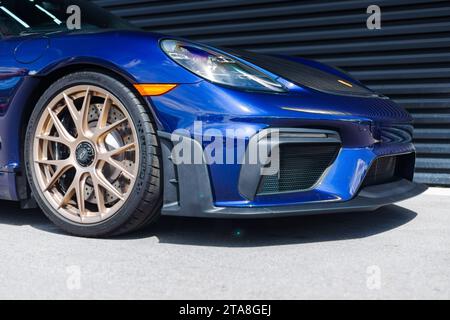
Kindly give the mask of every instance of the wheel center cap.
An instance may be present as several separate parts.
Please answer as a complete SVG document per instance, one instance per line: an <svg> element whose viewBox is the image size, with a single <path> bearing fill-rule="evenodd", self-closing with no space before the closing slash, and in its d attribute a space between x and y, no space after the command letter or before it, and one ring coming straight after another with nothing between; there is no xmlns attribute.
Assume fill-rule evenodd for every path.
<svg viewBox="0 0 450 320"><path fill-rule="evenodd" d="M94 148L90 143L86 142L82 142L77 146L76 151L76 159L79 164L84 167L88 167L89 166L94 162L95 156L95 152Z"/></svg>

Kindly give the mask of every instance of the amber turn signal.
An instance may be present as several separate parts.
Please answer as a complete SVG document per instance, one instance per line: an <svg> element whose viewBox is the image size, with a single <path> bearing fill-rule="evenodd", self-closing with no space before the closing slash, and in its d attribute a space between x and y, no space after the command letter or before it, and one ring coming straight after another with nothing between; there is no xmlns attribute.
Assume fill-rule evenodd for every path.
<svg viewBox="0 0 450 320"><path fill-rule="evenodd" d="M135 84L134 86L142 96L157 96L162 95L170 91L176 87L178 85L174 84Z"/></svg>

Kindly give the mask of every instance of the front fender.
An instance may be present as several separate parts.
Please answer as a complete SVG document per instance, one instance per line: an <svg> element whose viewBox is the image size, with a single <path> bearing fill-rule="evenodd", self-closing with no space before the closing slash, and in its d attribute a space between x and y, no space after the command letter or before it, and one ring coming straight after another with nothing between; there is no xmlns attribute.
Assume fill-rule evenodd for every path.
<svg viewBox="0 0 450 320"><path fill-rule="evenodd" d="M181 67L173 61L160 49L159 40L163 37L156 34L138 31L107 31L93 34L86 33L74 34L56 34L48 36L50 40L50 44L44 55L38 60L25 66L35 75L45 75L56 69L74 64L91 64L111 69L122 74L133 83L195 83L201 81L199 77Z"/></svg>

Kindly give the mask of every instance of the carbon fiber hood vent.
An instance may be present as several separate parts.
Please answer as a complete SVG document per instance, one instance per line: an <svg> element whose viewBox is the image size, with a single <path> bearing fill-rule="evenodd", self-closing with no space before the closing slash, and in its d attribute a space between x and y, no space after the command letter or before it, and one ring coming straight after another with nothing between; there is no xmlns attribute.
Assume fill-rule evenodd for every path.
<svg viewBox="0 0 450 320"><path fill-rule="evenodd" d="M273 56L262 55L247 51L230 49L226 49L225 51L235 56L245 60L266 70L301 86L305 86L320 91L333 94L368 97L379 97L379 95L362 86L354 83L350 83L341 78L336 75L306 65L299 62L295 62L290 60Z"/></svg>

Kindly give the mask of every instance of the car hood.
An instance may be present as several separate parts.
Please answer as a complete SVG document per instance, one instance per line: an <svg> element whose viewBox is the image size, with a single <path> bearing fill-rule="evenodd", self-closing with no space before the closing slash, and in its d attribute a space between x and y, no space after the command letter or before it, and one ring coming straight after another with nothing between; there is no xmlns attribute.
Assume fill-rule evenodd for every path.
<svg viewBox="0 0 450 320"><path fill-rule="evenodd" d="M380 95L367 88L357 81L340 71L313 61L290 57L264 55L242 50L226 49L226 52L253 64L300 86L309 88L323 92L341 95L367 97L379 97Z"/></svg>

